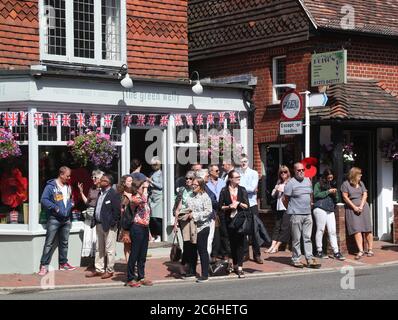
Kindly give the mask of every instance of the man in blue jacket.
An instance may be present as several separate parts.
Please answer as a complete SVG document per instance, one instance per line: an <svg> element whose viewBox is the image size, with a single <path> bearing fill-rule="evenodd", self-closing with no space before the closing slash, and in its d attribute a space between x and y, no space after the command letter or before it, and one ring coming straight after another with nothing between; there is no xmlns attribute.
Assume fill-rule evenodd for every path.
<svg viewBox="0 0 398 320"><path fill-rule="evenodd" d="M71 228L72 196L71 188L69 184L71 177L71 169L63 165L59 170L58 178L54 179L48 181L42 195L41 202L42 208L47 212L47 230L44 248L41 260L39 275L43 276L47 274L52 255L52 250L57 232L59 235L59 270L75 270L76 268L70 265L67 258L69 234Z"/></svg>

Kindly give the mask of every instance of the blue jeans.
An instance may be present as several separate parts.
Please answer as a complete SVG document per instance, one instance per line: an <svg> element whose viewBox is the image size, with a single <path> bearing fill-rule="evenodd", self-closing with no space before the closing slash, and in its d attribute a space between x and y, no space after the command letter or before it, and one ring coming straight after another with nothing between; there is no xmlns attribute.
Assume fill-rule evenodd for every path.
<svg viewBox="0 0 398 320"><path fill-rule="evenodd" d="M148 247L149 235L149 227L142 226L137 224L132 224L130 231L130 235L132 244L131 251L128 262L128 269L127 282L134 280L138 281L145 278L145 266ZM137 264L138 278L135 272L135 267Z"/></svg>
<svg viewBox="0 0 398 320"><path fill-rule="evenodd" d="M58 233L58 241L59 261L59 265L64 264L68 262L67 256L68 252L68 243L70 230L72 225L70 220L63 222L58 221L54 216L50 216L47 222L47 231L46 236L45 243L41 260L41 265L48 266L50 263L53 251L53 247L57 233Z"/></svg>

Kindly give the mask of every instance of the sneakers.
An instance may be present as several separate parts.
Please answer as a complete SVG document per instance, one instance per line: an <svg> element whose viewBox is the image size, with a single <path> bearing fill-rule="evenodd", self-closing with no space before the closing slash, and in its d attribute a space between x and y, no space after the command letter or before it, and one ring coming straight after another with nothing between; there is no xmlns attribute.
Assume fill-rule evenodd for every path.
<svg viewBox="0 0 398 320"><path fill-rule="evenodd" d="M317 262L317 260L313 258L314 259L310 259L307 263L307 267L310 268L319 269L321 266L321 264Z"/></svg>
<svg viewBox="0 0 398 320"><path fill-rule="evenodd" d="M208 277L199 277L196 281L197 283L201 283L208 282L208 280L209 282Z"/></svg>
<svg viewBox="0 0 398 320"><path fill-rule="evenodd" d="M141 283L135 280L133 280L129 282L126 284L130 287L134 287L137 288L141 286Z"/></svg>
<svg viewBox="0 0 398 320"><path fill-rule="evenodd" d="M139 283L143 286L153 286L153 282L150 280L144 278L144 279L139 280Z"/></svg>
<svg viewBox="0 0 398 320"><path fill-rule="evenodd" d="M39 276L45 276L49 271L48 272L48 267L43 265L40 267L40 271L38 273Z"/></svg>
<svg viewBox="0 0 398 320"><path fill-rule="evenodd" d="M328 256L321 251L318 251L315 255L316 258L321 259L328 259Z"/></svg>
<svg viewBox="0 0 398 320"><path fill-rule="evenodd" d="M69 263L64 263L66 264L62 264L59 266L59 270L64 271L71 271L76 270L76 267L71 266Z"/></svg>
<svg viewBox="0 0 398 320"><path fill-rule="evenodd" d="M297 268L304 268L304 264L300 261L293 261L292 263L292 267L293 266Z"/></svg>
<svg viewBox="0 0 398 320"><path fill-rule="evenodd" d="M344 261L345 259L345 257L339 252L335 253L334 252L333 258L337 260Z"/></svg>
<svg viewBox="0 0 398 320"><path fill-rule="evenodd" d="M243 270L238 270L237 272L238 278L245 278L245 275Z"/></svg>

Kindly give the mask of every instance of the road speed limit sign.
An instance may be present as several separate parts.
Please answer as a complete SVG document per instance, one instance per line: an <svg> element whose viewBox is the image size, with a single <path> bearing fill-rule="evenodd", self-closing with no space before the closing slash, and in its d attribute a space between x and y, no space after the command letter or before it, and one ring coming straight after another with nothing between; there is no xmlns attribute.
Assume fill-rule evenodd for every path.
<svg viewBox="0 0 398 320"><path fill-rule="evenodd" d="M282 119L289 120L295 120L299 119L301 113L302 107L302 100L300 94L295 90L289 90L289 91L285 93L285 94L281 100L281 115Z"/></svg>

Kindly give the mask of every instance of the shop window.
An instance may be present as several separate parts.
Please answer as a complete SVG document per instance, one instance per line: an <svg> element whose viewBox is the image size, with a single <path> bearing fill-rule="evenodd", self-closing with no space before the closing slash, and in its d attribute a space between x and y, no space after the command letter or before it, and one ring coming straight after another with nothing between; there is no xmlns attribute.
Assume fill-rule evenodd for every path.
<svg viewBox="0 0 398 320"><path fill-rule="evenodd" d="M66 165L72 169L72 176L71 180L72 192L72 196L74 204L73 211L73 221L78 221L82 219L81 211L85 210L85 206L81 198L77 183L79 182L83 183L84 189L87 196L88 190L91 186L92 182L91 176L92 170L97 169L90 164L84 167L73 163L69 149L67 146L39 146L39 194L40 200L46 184L49 180L57 178L59 168ZM121 156L121 147L117 146L118 156L113 161L111 167L106 169L99 168L105 172L112 174L116 185L121 175L121 166L120 162ZM39 217L39 223L45 224L47 218L44 210L41 210Z"/></svg>
<svg viewBox="0 0 398 320"><path fill-rule="evenodd" d="M72 1L56 0L40 0L40 13L41 27L40 31L41 41L41 59L46 60L103 65L115 65L119 66L126 61L125 52L126 48L125 31L126 7L125 0L118 1L112 0L76 0ZM69 33L72 37L68 37Z"/></svg>
<svg viewBox="0 0 398 320"><path fill-rule="evenodd" d="M109 128L104 128L104 133L110 135L110 137L111 141L116 142L121 142L122 126L121 116L120 115L116 115L111 119L113 119L112 126Z"/></svg>
<svg viewBox="0 0 398 320"><path fill-rule="evenodd" d="M286 56L280 56L282 57L277 57L273 58L272 71L272 75L273 85L286 84ZM287 89L285 88L275 88L274 86L273 91L273 102L274 104L278 104L282 98Z"/></svg>
<svg viewBox="0 0 398 320"><path fill-rule="evenodd" d="M28 166L29 162L28 153L28 146L20 146L22 155L11 160L9 159L4 159L0 160L0 224L29 224L29 207L28 203L29 185L28 179L29 177Z"/></svg>
<svg viewBox="0 0 398 320"><path fill-rule="evenodd" d="M49 121L50 115L47 113L43 113L43 125L38 126L38 137L39 141L57 141L57 127L55 126L51 126Z"/></svg>

